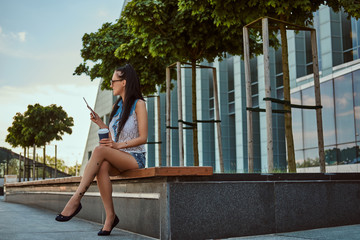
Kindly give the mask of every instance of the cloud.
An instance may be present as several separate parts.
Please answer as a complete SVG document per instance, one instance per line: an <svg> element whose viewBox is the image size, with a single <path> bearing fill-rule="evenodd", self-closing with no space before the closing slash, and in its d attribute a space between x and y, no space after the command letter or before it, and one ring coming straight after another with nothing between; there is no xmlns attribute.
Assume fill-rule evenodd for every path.
<svg viewBox="0 0 360 240"><path fill-rule="evenodd" d="M24 42L26 41L26 37L27 33L25 31L21 32L11 32L7 33L3 32L1 25L0 28L0 40L1 42L6 41L15 41Z"/></svg>
<svg viewBox="0 0 360 240"><path fill-rule="evenodd" d="M21 42L25 42L26 40L26 32L20 32L18 33L18 37L20 41Z"/></svg>
<svg viewBox="0 0 360 240"><path fill-rule="evenodd" d="M109 14L106 10L100 9L99 11L98 9L97 16L100 17L108 17L109 15Z"/></svg>

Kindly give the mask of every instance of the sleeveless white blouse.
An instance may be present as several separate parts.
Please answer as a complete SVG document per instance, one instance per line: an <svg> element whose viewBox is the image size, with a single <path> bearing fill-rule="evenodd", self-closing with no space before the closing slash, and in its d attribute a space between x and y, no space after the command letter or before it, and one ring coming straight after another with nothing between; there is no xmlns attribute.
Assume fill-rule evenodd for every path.
<svg viewBox="0 0 360 240"><path fill-rule="evenodd" d="M136 104L138 100L136 100L133 105L131 109L129 117L126 122L122 130L119 135L118 142L126 142L138 137L139 137L139 133L138 124L137 118L135 110ZM116 139L117 132L118 126L122 112L122 101L121 99L118 105L119 107L116 113L112 119L109 125L109 129L112 137L112 140L115 141ZM144 153L146 152L144 144L138 146L119 149L120 150L126 152Z"/></svg>

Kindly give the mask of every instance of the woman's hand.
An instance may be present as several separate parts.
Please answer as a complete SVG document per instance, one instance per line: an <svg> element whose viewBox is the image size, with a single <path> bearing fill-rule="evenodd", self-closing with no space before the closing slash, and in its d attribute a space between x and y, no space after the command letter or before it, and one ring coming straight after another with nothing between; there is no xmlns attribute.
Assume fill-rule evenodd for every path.
<svg viewBox="0 0 360 240"><path fill-rule="evenodd" d="M103 139L102 139L99 141L100 145L108 147L115 148L117 147L117 143L112 141L112 139L110 138L105 138Z"/></svg>
<svg viewBox="0 0 360 240"><path fill-rule="evenodd" d="M101 128L107 128L106 124L102 121L98 114L94 112L95 113L90 113L90 120L96 124Z"/></svg>

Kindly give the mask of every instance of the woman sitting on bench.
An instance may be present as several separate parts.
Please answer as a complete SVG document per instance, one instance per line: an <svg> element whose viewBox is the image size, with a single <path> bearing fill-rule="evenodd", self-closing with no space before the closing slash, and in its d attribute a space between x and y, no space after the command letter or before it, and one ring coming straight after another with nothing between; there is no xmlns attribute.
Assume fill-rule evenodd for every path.
<svg viewBox="0 0 360 240"><path fill-rule="evenodd" d="M86 166L80 183L76 191L66 205L62 212L56 218L57 221L68 221L78 213L82 207L80 201L96 176L99 190L106 214L106 219L103 227L98 233L98 235L109 235L114 227L120 222L115 213L113 204L112 193L112 184L110 180L110 176L118 175L125 170L141 168L145 167L145 144L147 140L148 130L147 112L145 103L140 88L140 83L134 68L129 64L115 70L111 82L111 86L113 90L113 94L120 96L118 100L113 107L110 117L110 122L109 127L104 123L96 113L94 115L90 114L91 120L101 128L108 128L110 132L110 137L100 140L100 145L95 148L89 161Z"/></svg>

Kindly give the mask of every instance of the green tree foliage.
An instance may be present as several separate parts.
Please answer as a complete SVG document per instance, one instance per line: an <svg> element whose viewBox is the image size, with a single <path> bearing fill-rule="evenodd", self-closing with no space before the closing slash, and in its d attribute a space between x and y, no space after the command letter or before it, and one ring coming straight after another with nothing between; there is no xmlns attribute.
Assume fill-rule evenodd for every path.
<svg viewBox="0 0 360 240"><path fill-rule="evenodd" d="M357 19L359 19L360 17L360 1L358 0L329 0L325 3L329 6L335 11L337 12L341 10L342 9L350 16L348 17L353 17Z"/></svg>
<svg viewBox="0 0 360 240"><path fill-rule="evenodd" d="M51 142L53 140L62 140L62 137L65 133L72 134L73 118L68 116L61 106L57 106L54 104L44 107L39 104L29 105L27 110L24 114L22 136L20 137L24 137L25 141L32 144L30 146L34 144L39 147Z"/></svg>
<svg viewBox="0 0 360 240"><path fill-rule="evenodd" d="M156 85L165 86L165 67L171 63L170 59L163 57L155 57L149 54L148 48L141 38L138 38L129 31L129 28L124 18L120 18L116 23L104 23L100 29L94 33L85 33L82 39L83 43L83 48L80 53L83 61L75 70L74 74L80 75L83 74L89 75L91 79L100 78L104 80L101 86L102 89L110 89L110 83L114 70L118 67L124 65L129 62L134 66L139 76L143 94L148 95L156 92ZM95 64L90 68L87 62L89 60Z"/></svg>
<svg viewBox="0 0 360 240"><path fill-rule="evenodd" d="M30 144L25 142L25 140L22 136L24 127L24 115L18 112L13 118L13 121L12 126L7 129L9 134L6 137L5 141L8 143L13 147L17 147L19 146L23 148L24 148L31 145Z"/></svg>
<svg viewBox="0 0 360 240"><path fill-rule="evenodd" d="M219 27L215 24L211 15L211 9L204 8L196 16L192 14L192 10L185 8L178 8L178 1L166 0L153 1L151 0L133 0L128 3L123 12L123 14L134 35L141 39L148 48L152 56L164 57L173 56L177 61L184 62L190 62L192 66L192 115L194 128L193 133L194 165L198 167L198 146L197 132L196 87L196 63L206 60L211 63L217 58L222 58L226 52L232 54L242 54L242 32L228 27ZM251 45L255 46L252 50L253 54L261 51L261 45Z"/></svg>

